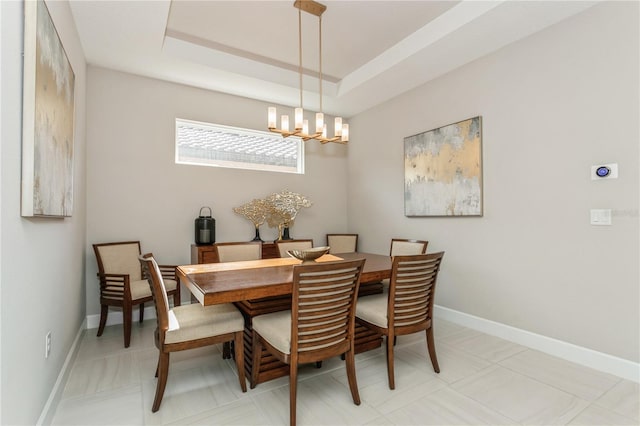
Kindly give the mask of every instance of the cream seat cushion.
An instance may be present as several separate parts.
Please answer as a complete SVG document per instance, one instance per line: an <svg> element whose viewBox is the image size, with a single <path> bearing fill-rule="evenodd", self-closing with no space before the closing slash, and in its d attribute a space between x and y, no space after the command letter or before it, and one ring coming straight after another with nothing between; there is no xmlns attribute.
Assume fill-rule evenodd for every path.
<svg viewBox="0 0 640 426"><path fill-rule="evenodd" d="M253 318L252 325L253 329L272 345L282 353L289 354L291 350L291 311L287 310L258 316Z"/></svg>
<svg viewBox="0 0 640 426"><path fill-rule="evenodd" d="M132 300L136 300L150 297L152 296L150 287L149 283L146 279L142 280L130 281L131 296ZM175 290L177 285L177 281L169 279L165 279L164 282L166 291L170 291Z"/></svg>
<svg viewBox="0 0 640 426"><path fill-rule="evenodd" d="M386 328L388 327L387 311L388 303L388 290L386 287L383 293L360 297L357 302L356 307L356 317L364 320L379 327Z"/></svg>
<svg viewBox="0 0 640 426"><path fill-rule="evenodd" d="M240 331L244 330L244 319L242 315L232 303L214 305L203 307L201 304L192 304L179 306L169 310L169 328L166 333L165 338L165 343L176 343L193 340Z"/></svg>

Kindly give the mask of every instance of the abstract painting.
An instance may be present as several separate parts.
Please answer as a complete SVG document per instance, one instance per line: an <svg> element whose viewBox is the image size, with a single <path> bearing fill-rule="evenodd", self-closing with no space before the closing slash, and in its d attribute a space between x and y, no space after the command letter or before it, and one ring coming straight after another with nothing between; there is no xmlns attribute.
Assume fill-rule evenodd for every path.
<svg viewBox="0 0 640 426"><path fill-rule="evenodd" d="M482 128L481 117L479 116L404 138L404 152L405 216L483 216L482 193Z"/></svg>
<svg viewBox="0 0 640 426"><path fill-rule="evenodd" d="M75 76L46 5L42 0L24 2L25 13L24 62L23 106L22 185L21 215L27 217L42 216L67 217L72 215L73 201L74 106L74 96Z"/></svg>

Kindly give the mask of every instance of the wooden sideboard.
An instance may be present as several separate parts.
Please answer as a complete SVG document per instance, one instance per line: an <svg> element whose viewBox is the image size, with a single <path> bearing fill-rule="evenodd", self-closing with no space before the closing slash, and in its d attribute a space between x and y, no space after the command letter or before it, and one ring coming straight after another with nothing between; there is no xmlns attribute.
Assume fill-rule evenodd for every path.
<svg viewBox="0 0 640 426"><path fill-rule="evenodd" d="M192 244L191 247L191 264L218 263L217 253L215 249L215 244L202 245ZM275 243L270 243L264 242L262 246L262 258L265 259L275 258L279 257L277 247Z"/></svg>

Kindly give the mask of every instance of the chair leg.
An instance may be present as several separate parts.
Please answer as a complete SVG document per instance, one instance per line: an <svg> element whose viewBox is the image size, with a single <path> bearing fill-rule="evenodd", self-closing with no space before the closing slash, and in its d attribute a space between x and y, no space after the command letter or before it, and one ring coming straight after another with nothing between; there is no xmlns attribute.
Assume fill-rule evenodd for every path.
<svg viewBox="0 0 640 426"><path fill-rule="evenodd" d="M247 392L246 385L245 375L244 356L243 337L244 333L243 330L235 333L234 339L235 355L236 366L238 371L238 375L242 392Z"/></svg>
<svg viewBox="0 0 640 426"><path fill-rule="evenodd" d="M259 372L261 364L261 360L262 346L260 339L257 333L253 332L252 341L252 356L251 373L250 388L253 389L257 385Z"/></svg>
<svg viewBox="0 0 640 426"><path fill-rule="evenodd" d="M107 319L108 313L108 305L101 305L101 314L99 326L97 334L97 336L101 336L103 334Z"/></svg>
<svg viewBox="0 0 640 426"><path fill-rule="evenodd" d="M297 388L297 377L298 369L297 362L292 362L290 365L289 381L290 393L290 426L296 426L296 410Z"/></svg>
<svg viewBox="0 0 640 426"><path fill-rule="evenodd" d="M180 288L179 290L180 284L178 281L177 285L176 290L173 296L174 307L179 306L181 305Z"/></svg>
<svg viewBox="0 0 640 426"><path fill-rule="evenodd" d="M231 357L231 343L229 342L225 342L223 343L222 358L225 359L230 359Z"/></svg>
<svg viewBox="0 0 640 426"><path fill-rule="evenodd" d="M160 406L163 396L167 381L168 376L169 360L169 353L165 353L161 351L159 356L158 365L158 378L155 397L154 402L152 408L152 412L157 412Z"/></svg>
<svg viewBox="0 0 640 426"><path fill-rule="evenodd" d="M355 357L353 347L345 356L348 381L353 400L355 405L360 405L361 401L360 400L359 394L356 377L355 362Z"/></svg>
<svg viewBox="0 0 640 426"><path fill-rule="evenodd" d="M132 309L131 305L124 305L123 308L123 313L124 335L124 345L127 349L130 345L131 336L132 318Z"/></svg>
<svg viewBox="0 0 640 426"><path fill-rule="evenodd" d="M387 354L386 352L387 358L387 363L388 375L389 387L391 390L395 389L394 368L394 347L393 343L395 338L391 336L387 336L386 338Z"/></svg>
<svg viewBox="0 0 640 426"><path fill-rule="evenodd" d="M430 358L435 372L439 374L440 370L439 365L437 359L435 347L435 343L433 331L433 327L426 330L427 346Z"/></svg>
<svg viewBox="0 0 640 426"><path fill-rule="evenodd" d="M144 319L144 303L140 303L142 304L139 304L139 322L142 323Z"/></svg>

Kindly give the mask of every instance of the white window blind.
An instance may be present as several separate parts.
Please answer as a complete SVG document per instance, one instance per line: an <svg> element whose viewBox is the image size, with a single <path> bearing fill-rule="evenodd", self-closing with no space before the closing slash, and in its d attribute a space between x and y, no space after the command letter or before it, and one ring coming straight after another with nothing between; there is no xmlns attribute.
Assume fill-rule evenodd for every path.
<svg viewBox="0 0 640 426"><path fill-rule="evenodd" d="M259 170L304 174L304 145L301 139L294 137L284 138L278 134L272 133L180 119L176 119L176 143L175 160L177 164L183 164Z"/></svg>

